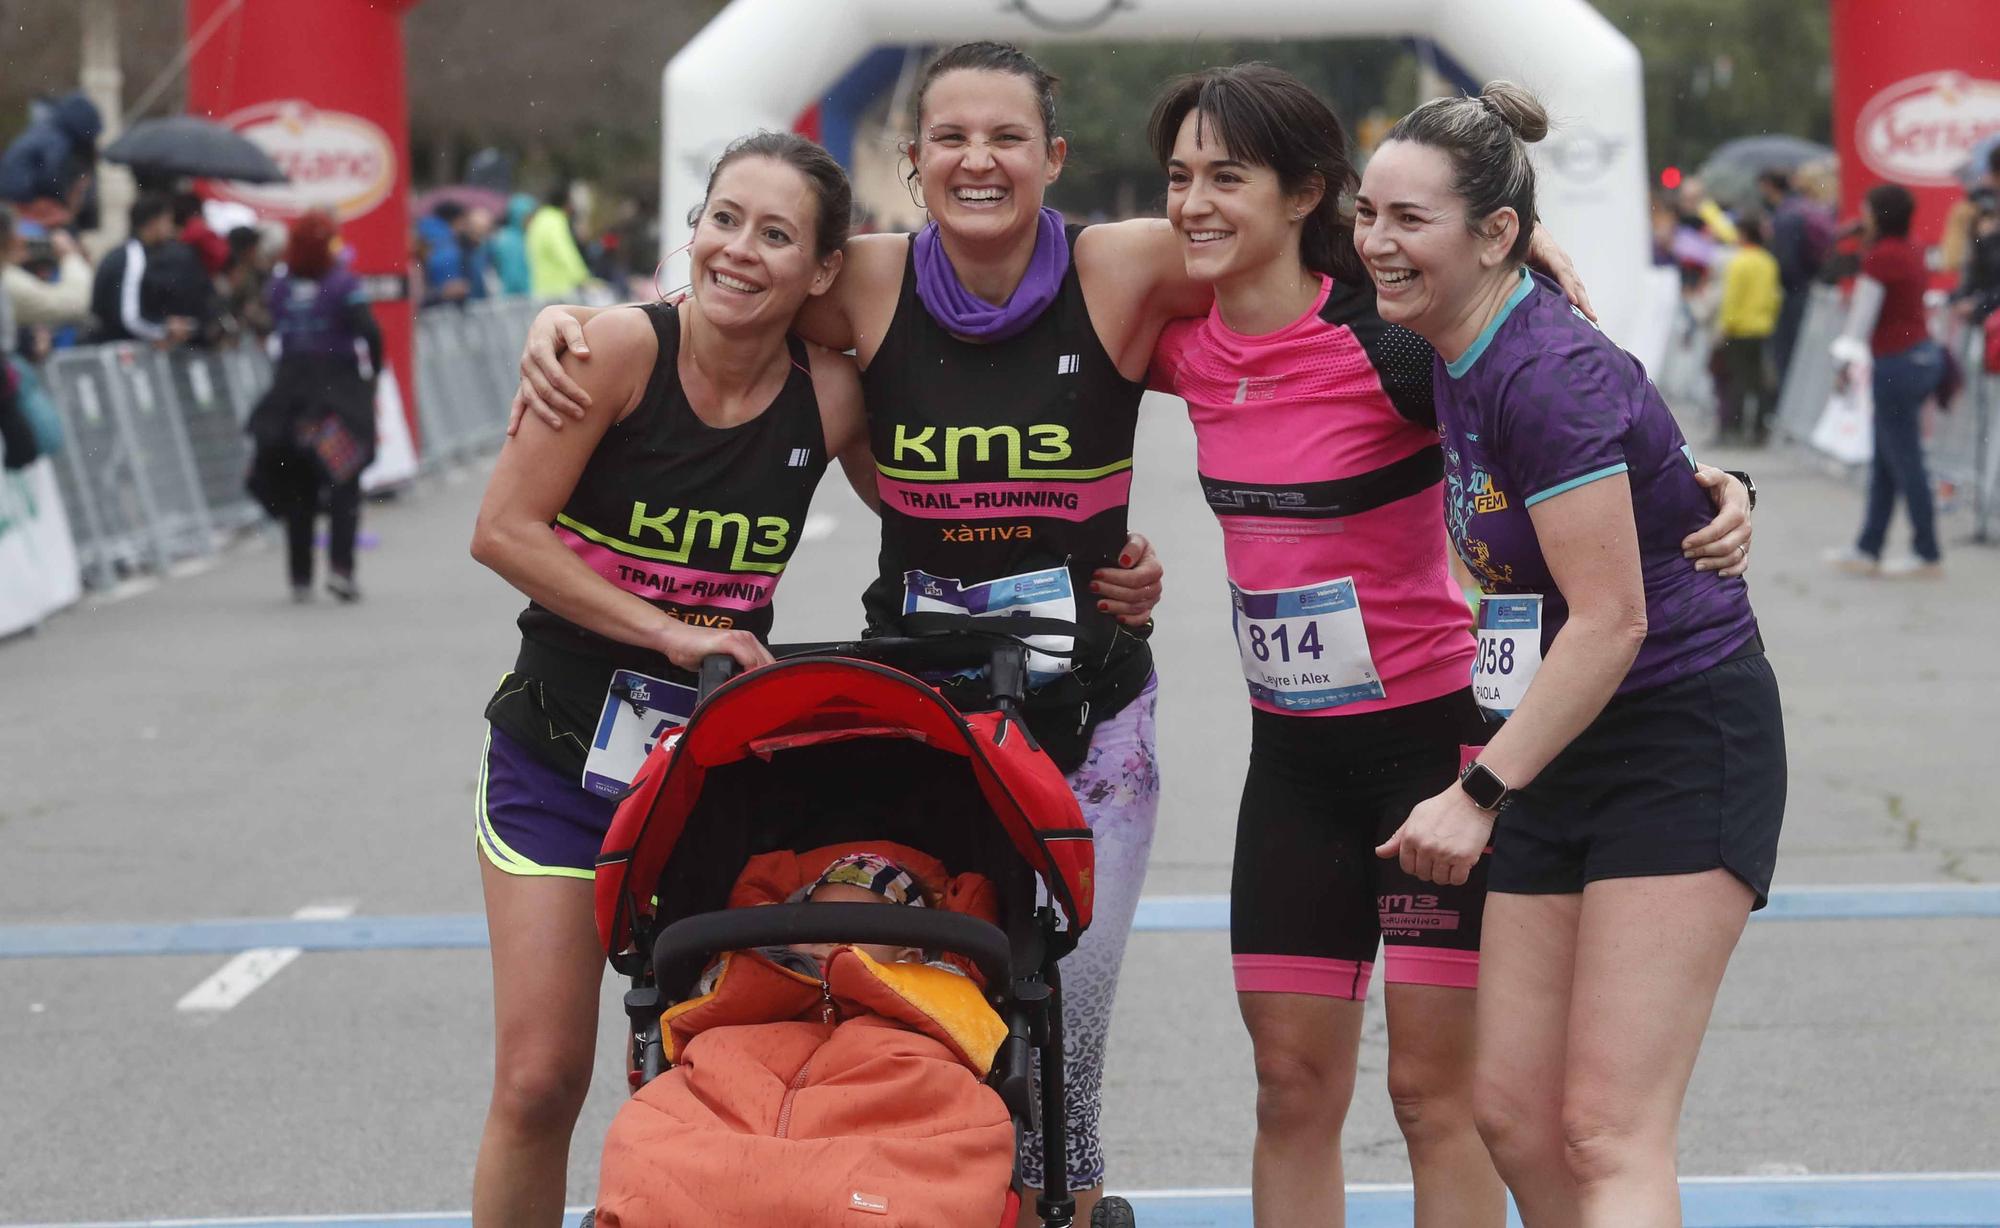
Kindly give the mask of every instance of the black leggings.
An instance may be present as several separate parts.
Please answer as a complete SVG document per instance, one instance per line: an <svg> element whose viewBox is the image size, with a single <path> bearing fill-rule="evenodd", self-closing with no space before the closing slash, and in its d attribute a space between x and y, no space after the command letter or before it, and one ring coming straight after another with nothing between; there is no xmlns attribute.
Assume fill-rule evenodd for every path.
<svg viewBox="0 0 2000 1228"><path fill-rule="evenodd" d="M351 577L354 571L354 553L360 515L361 497L359 476L347 482L330 486L327 497L330 526L328 555L330 570L336 574ZM287 514L286 521L290 578L295 587L310 585L313 577L313 541L317 512L313 501L302 501Z"/></svg>

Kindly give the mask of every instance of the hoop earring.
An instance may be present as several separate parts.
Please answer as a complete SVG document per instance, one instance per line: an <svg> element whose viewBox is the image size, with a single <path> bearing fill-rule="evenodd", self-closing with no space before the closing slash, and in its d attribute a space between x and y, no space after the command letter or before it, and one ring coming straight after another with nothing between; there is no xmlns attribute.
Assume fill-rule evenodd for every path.
<svg viewBox="0 0 2000 1228"><path fill-rule="evenodd" d="M660 302L670 302L669 295L661 289L660 279L666 263L679 254L690 249L692 244L692 237L688 242L665 254L656 265L653 277L653 285ZM692 282L675 292L677 296L670 301L676 304L683 301L691 293Z"/></svg>

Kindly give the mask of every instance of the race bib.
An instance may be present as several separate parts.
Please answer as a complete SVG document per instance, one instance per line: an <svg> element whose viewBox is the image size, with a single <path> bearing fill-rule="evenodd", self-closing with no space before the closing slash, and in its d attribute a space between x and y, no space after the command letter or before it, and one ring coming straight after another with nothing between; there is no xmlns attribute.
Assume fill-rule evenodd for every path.
<svg viewBox="0 0 2000 1228"><path fill-rule="evenodd" d="M1486 595L1481 600L1478 621L1478 643L1471 681L1478 706L1490 719L1502 719L1512 714L1541 665L1542 596L1538 595Z"/></svg>
<svg viewBox="0 0 2000 1228"><path fill-rule="evenodd" d="M1008 618L1041 617L1074 623L1077 615L1072 579L1067 567L1054 567L973 585L915 570L904 572L906 591L903 612L961 614L1003 623ZM1028 649L1029 684L1039 686L1070 671L1073 636L1036 634L1020 637Z"/></svg>
<svg viewBox="0 0 2000 1228"><path fill-rule="evenodd" d="M1386 691L1374 666L1353 581L1345 579L1284 590L1250 591L1231 584L1234 629L1245 679L1253 698L1288 711L1308 712L1385 698Z"/></svg>
<svg viewBox="0 0 2000 1228"><path fill-rule="evenodd" d="M613 676L587 757L582 783L585 789L600 796L615 797L628 789L635 775L660 739L684 725L695 707L695 688L620 669Z"/></svg>

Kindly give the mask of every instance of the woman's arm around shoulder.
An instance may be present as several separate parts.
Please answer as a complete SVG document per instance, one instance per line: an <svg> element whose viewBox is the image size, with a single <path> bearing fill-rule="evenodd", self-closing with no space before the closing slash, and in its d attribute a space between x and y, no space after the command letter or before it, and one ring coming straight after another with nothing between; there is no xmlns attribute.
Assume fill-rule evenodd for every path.
<svg viewBox="0 0 2000 1228"><path fill-rule="evenodd" d="M858 371L852 357L809 341L808 345L812 379L829 457L839 462L854 493L873 510L879 510L879 496Z"/></svg>
<svg viewBox="0 0 2000 1228"><path fill-rule="evenodd" d="M1079 233L1073 255L1097 335L1120 370L1128 379L1144 379L1162 326L1171 319L1205 315L1214 299L1211 287L1188 279L1180 244L1168 222L1154 217L1088 226Z"/></svg>
<svg viewBox="0 0 2000 1228"><path fill-rule="evenodd" d="M894 315L910 243L907 234L879 233L851 237L842 250L842 265L828 291L805 301L793 330L810 342L837 351L854 351L863 367L871 360Z"/></svg>

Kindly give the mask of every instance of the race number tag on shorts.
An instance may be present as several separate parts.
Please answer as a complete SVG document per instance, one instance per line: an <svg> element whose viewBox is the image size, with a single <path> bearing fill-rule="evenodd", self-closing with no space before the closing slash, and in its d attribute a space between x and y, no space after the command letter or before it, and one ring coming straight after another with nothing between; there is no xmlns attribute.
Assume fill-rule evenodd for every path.
<svg viewBox="0 0 2000 1228"><path fill-rule="evenodd" d="M1352 578L1344 578L1326 583L1281 590L1250 591L1231 584L1233 624L1244 674L1252 698L1289 711L1307 712L1384 698L1387 694L1373 663Z"/></svg>
<svg viewBox="0 0 2000 1228"><path fill-rule="evenodd" d="M1482 712L1495 719L1511 716L1541 665L1542 595L1486 595L1481 600L1478 622L1478 642L1472 677L1474 696Z"/></svg>
<svg viewBox="0 0 2000 1228"><path fill-rule="evenodd" d="M662 737L685 724L695 705L695 688L620 669L614 673L587 758L582 783L587 790L601 796L615 797L627 789L644 761Z"/></svg>
<svg viewBox="0 0 2000 1228"><path fill-rule="evenodd" d="M1071 576L1066 567L1054 567L968 586L955 579L934 576L919 570L906 571L903 613L936 613L961 614L999 621L1019 617L1040 617L1074 623L1078 615ZM1071 663L1067 654L1074 648L1074 638L1066 635L1028 635L1021 640L1031 650L1028 655L1029 683L1040 685L1070 671Z"/></svg>

